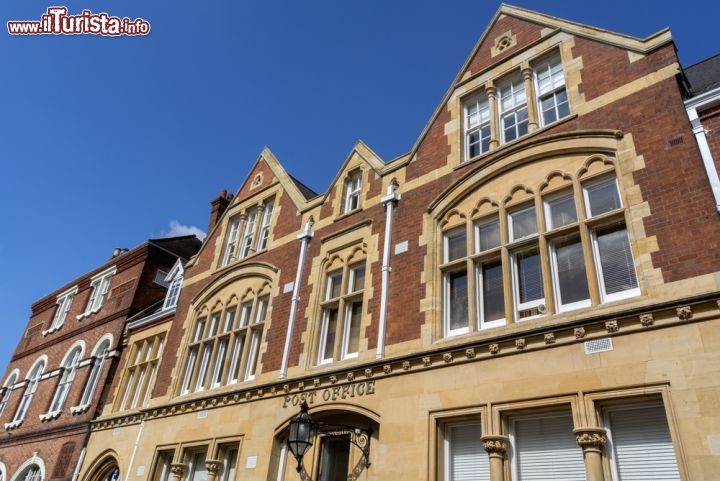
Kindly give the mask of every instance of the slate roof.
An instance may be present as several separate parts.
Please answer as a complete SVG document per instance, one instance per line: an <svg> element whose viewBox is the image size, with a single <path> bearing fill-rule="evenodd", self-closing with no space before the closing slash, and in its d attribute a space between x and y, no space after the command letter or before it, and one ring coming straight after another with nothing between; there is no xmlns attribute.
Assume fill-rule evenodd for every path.
<svg viewBox="0 0 720 481"><path fill-rule="evenodd" d="M720 53L683 69L690 87L690 95L695 96L720 87Z"/></svg>

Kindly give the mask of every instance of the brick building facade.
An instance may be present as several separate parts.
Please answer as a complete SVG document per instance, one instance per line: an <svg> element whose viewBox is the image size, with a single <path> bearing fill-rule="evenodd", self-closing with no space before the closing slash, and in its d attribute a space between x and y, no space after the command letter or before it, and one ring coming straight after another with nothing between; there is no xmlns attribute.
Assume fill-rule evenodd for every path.
<svg viewBox="0 0 720 481"><path fill-rule="evenodd" d="M4 375L0 400L0 422L4 427L0 441L0 479L45 479L70 480L77 476L75 471L87 440L91 421L106 402L122 347L121 340L127 318L165 296L166 289L164 278L178 258L189 258L196 252L200 243L194 236L150 240L133 250L117 249L109 261L96 269L78 278L33 304L29 323Z"/></svg>
<svg viewBox="0 0 720 481"><path fill-rule="evenodd" d="M510 481L544 479L611 480L712 480L720 468L719 421L720 292L719 221L713 189L718 176L705 152L714 153L712 88L697 90L700 75L683 74L669 30L640 39L505 5L494 16L409 153L385 162L361 141L352 149L327 191L318 195L290 176L266 148L235 195L224 193L213 202L209 231L198 254L176 272L181 289L176 307L157 306L134 317L124 336L129 346L91 431L79 480L98 481L114 476L130 481L339 480L472 480ZM348 429L317 435L299 474L287 448L288 425L304 400L313 419L371 429L368 436ZM152 372L155 383L138 382Z"/></svg>

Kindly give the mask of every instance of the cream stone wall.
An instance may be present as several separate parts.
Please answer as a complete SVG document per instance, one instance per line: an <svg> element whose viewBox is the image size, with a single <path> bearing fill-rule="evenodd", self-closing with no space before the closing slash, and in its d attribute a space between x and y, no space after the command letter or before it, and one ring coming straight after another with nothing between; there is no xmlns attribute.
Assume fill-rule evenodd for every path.
<svg viewBox="0 0 720 481"><path fill-rule="evenodd" d="M375 393L324 402L321 393L315 396L310 412L316 416L331 407L334 412L346 411L350 417L365 412L369 420L376 419L378 428L371 443L371 467L361 474L360 480L435 480L438 464L443 458L436 451L437 439L443 435L437 424L462 415L480 415L484 435L507 434L503 421L508 414L550 407L572 408L575 428L598 426L597 412L603 401L624 397L628 400L649 395L664 400L679 465L684 480L714 480L720 467L715 434L720 426L720 388L717 383L720 366L720 323L716 306L703 304L692 319L663 325L661 315L654 326L640 331L621 329L612 334L614 349L608 352L586 355L581 340L535 349L529 344L521 356L511 352L494 357L456 358L452 362L431 360L411 361L407 369L393 367L389 373L378 367L370 373L360 373L350 382L345 379L336 380L337 386L373 382ZM277 449L275 435L297 411L290 401L285 408L285 392L279 392L266 398L224 406L196 406L183 412L145 420L132 464L133 446L140 430L140 423L115 426L112 421L95 425L87 455L88 461L97 458L110 446L116 452L123 480L148 479L158 447L177 447L176 462L182 462L180 452L186 444L211 444L214 439L237 437L241 440L237 479L262 481L278 478L270 469L276 465ZM298 479L294 461L288 461L285 480ZM316 387L309 384L300 391L293 386L289 395L312 392ZM317 388L320 393L335 386L324 380ZM249 458L257 455L257 467L246 467ZM84 469L79 476L84 481L89 473Z"/></svg>

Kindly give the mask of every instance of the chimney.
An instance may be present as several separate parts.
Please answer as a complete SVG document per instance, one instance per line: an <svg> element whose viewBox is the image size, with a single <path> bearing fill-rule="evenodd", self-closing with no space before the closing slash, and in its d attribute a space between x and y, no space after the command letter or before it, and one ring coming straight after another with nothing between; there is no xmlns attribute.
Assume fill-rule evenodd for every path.
<svg viewBox="0 0 720 481"><path fill-rule="evenodd" d="M222 189L220 192L218 197L211 201L211 213L209 221L208 230L206 231L210 232L217 223L224 213L228 207L233 197L233 193L228 193L226 189Z"/></svg>
<svg viewBox="0 0 720 481"><path fill-rule="evenodd" d="M110 257L110 261L111 260L120 256L126 253L130 249L124 248L120 248L116 247L113 252L112 256Z"/></svg>

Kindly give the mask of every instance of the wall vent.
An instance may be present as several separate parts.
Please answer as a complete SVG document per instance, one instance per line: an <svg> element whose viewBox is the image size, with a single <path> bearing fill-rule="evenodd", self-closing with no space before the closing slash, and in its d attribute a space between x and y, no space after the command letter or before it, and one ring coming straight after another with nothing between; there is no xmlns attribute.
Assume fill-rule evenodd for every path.
<svg viewBox="0 0 720 481"><path fill-rule="evenodd" d="M584 344L585 354L592 354L602 352L613 351L613 346L612 339L607 337L606 338L602 338L585 341Z"/></svg>
<svg viewBox="0 0 720 481"><path fill-rule="evenodd" d="M168 274L168 272L158 269L156 272L155 277L153 282L164 287L169 287L169 282L166 281L165 278Z"/></svg>

